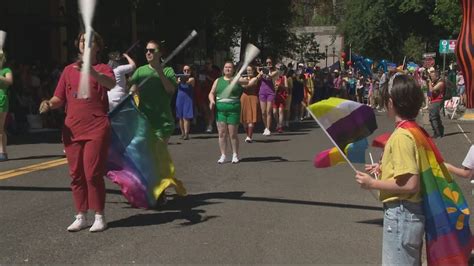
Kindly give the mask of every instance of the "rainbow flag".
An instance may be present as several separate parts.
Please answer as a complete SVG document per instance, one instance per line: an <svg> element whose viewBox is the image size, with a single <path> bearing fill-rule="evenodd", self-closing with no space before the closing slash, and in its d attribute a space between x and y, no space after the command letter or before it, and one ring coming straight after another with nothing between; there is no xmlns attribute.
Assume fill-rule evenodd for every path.
<svg viewBox="0 0 474 266"><path fill-rule="evenodd" d="M444 163L444 161L439 151L427 133L414 122L410 121L402 124L400 127L409 131L415 139L420 160L423 202L425 218L425 231L428 265L467 265L474 242L471 233L469 225L469 218L470 212L461 190L449 173Z"/></svg>
<svg viewBox="0 0 474 266"><path fill-rule="evenodd" d="M326 100L320 101L309 106L308 109L319 123L324 128L339 147L344 150L348 144L352 143L367 137L374 132L377 128L376 118L372 108L366 105L352 101L333 97Z"/></svg>
<svg viewBox="0 0 474 266"><path fill-rule="evenodd" d="M156 138L147 119L137 108L132 96L128 96L115 108L109 114L109 118L111 123L112 133L111 142L109 150L108 167L107 177L115 183L119 185L123 194L132 206L140 208L150 208L154 207L159 196L170 186L174 187L178 195L186 196L186 191L181 182L174 177L174 165L172 161L166 144Z"/></svg>
<svg viewBox="0 0 474 266"><path fill-rule="evenodd" d="M315 156L314 161L314 166L317 168L324 168L333 166L337 164L345 162L345 160L337 148L333 146L333 148L321 152ZM344 152L349 160L353 163L360 163L365 164L365 152L368 147L368 143L367 138L363 138L363 139L356 142L348 144L344 150Z"/></svg>

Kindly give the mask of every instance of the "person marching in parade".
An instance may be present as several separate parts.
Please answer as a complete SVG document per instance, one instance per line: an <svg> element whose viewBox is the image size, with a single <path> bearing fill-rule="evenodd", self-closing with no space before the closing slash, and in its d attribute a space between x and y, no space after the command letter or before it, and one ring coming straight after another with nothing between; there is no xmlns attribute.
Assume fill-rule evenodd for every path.
<svg viewBox="0 0 474 266"><path fill-rule="evenodd" d="M8 88L13 84L13 74L10 68L4 67L6 60L6 54L0 48L0 161L4 161L8 160L8 156L6 151L7 139L7 135L5 131L5 123L9 108L8 92Z"/></svg>
<svg viewBox="0 0 474 266"><path fill-rule="evenodd" d="M162 162L172 162L167 146L169 140L174 130L174 120L171 108L171 103L172 97L176 90L177 86L176 78L174 70L170 67L163 67L161 64L161 55L160 46L158 42L154 40L147 41L145 53L148 64L137 68L130 80L132 86L129 91L138 95L138 109L144 114L153 130L158 143L156 148ZM181 182L174 177L175 174L173 165L163 163L159 165L160 178L162 178L162 182L156 190L161 192L157 197L157 204L164 204L166 201L166 196L164 190L171 185L175 186L177 191L182 195L186 194L185 190Z"/></svg>
<svg viewBox="0 0 474 266"><path fill-rule="evenodd" d="M230 61L226 61L224 67L223 72L223 76L215 81L209 94L210 108L212 111L215 105L217 111L217 115L216 119L219 137L219 146L221 155L217 163L221 164L226 161L226 154L227 138L229 137L231 142L233 155L232 159L232 163L238 163L239 159L238 154L239 150L238 131L239 121L240 123L241 107L240 98L243 91L242 85L248 84L248 80L243 78L238 79L241 85L238 84L231 88L228 88L231 90L229 96L226 90L234 75L234 64Z"/></svg>
<svg viewBox="0 0 474 266"><path fill-rule="evenodd" d="M113 52L109 54L109 61L108 65L112 68L116 79L116 86L108 92L109 104L109 111L111 111L117 106L121 99L127 95L126 86L126 75L134 71L136 67L136 65L134 61L128 54L124 53L123 56L128 62L128 64L120 65L120 56L118 52Z"/></svg>
<svg viewBox="0 0 474 266"><path fill-rule="evenodd" d="M79 98L78 94L82 63L85 46L85 33L80 33L75 43L79 50L81 60L66 66L56 87L54 95L51 99L43 101L40 106L40 113L44 113L50 110L65 107L66 116L62 134L66 155L72 180L71 185L75 206L77 213L75 221L66 229L71 232L78 231L87 227L86 214L89 209L95 210L95 220L90 229L91 233L105 230L107 226L104 216L105 194L105 185L103 177L106 173L106 161L110 136L110 125L107 115L109 105L107 91L115 86L115 79L112 70L109 66L98 62L98 54L105 46L99 33L93 32L93 40L91 48L91 64L89 81L90 89L90 97L83 99Z"/></svg>

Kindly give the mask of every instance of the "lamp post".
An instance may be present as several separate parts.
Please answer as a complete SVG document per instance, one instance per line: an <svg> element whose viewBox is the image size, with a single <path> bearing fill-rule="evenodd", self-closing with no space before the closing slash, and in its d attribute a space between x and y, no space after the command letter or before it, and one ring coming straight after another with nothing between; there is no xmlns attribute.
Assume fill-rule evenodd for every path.
<svg viewBox="0 0 474 266"><path fill-rule="evenodd" d="M336 63L335 62L335 49L336 51L335 46L333 46L332 49L332 57L333 61L332 64Z"/></svg>
<svg viewBox="0 0 474 266"><path fill-rule="evenodd" d="M325 63L327 69L327 64L328 54L327 56L328 49L328 45L325 45L325 54L326 58Z"/></svg>

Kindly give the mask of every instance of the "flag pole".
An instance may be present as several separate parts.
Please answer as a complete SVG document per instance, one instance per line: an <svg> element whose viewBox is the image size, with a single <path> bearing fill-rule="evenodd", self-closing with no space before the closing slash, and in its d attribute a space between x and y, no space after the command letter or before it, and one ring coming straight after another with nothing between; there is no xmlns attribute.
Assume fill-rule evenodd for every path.
<svg viewBox="0 0 474 266"><path fill-rule="evenodd" d="M307 106L305 107L308 112L318 124L323 131L334 145L342 156L347 162L357 175L357 170L347 157L346 155L336 143L332 137L330 135L325 128L315 116ZM372 190L368 189L369 191L376 200L378 201L378 198Z"/></svg>

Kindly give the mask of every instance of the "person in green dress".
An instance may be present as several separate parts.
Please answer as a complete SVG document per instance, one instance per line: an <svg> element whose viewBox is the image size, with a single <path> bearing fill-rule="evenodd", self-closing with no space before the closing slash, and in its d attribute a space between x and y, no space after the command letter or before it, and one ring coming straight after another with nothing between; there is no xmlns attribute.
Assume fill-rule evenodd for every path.
<svg viewBox="0 0 474 266"><path fill-rule="evenodd" d="M213 85L209 94L210 108L212 111L216 107L217 114L216 119L219 138L219 146L221 155L217 163L221 164L226 161L226 154L227 138L230 137L233 152L232 163L238 163L239 161L238 153L239 149L238 134L238 129L240 121L241 107L240 98L243 91L242 85L248 84L248 79L240 78L238 84L229 89L232 91L226 91L228 86L233 78L234 72L234 64L230 61L226 61L223 70L223 76L214 81Z"/></svg>
<svg viewBox="0 0 474 266"><path fill-rule="evenodd" d="M170 138L174 131L175 126L171 108L171 101L177 87L175 72L171 67L163 67L161 63L161 57L160 46L157 41L151 40L146 45L146 57L148 64L140 67L136 69L130 80L131 86L130 91L136 95L135 99L138 104L138 108L146 117L157 139L155 150L160 156L160 160L158 167L161 179L159 187L155 189L155 195L157 198L157 205L162 205L166 203L166 195L164 192L169 186L174 187L178 195L182 196L186 196L186 190L181 181L175 178L175 170L167 145Z"/></svg>
<svg viewBox="0 0 474 266"><path fill-rule="evenodd" d="M13 75L11 69L7 67L3 67L6 61L6 54L0 49L0 161L4 161L8 160L6 149L7 141L7 135L5 131L5 123L9 107L8 93L8 89L13 83Z"/></svg>

